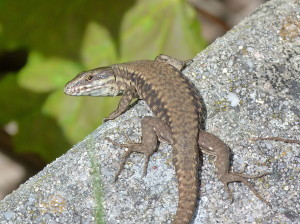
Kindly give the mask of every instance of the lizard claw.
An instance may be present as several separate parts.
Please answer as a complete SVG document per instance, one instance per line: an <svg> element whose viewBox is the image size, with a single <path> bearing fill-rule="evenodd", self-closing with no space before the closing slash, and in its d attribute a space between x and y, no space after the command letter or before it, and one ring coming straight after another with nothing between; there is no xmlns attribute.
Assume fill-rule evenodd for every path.
<svg viewBox="0 0 300 224"><path fill-rule="evenodd" d="M120 174L122 170L123 170L127 159L132 152L132 150L130 150L129 146L125 144L121 144L115 141L108 137L104 138L108 141L109 141L114 145L118 146L119 147L124 147L128 148L128 149L124 155L123 156L122 161L118 170L114 178L114 182L116 182L117 181Z"/></svg>
<svg viewBox="0 0 300 224"><path fill-rule="evenodd" d="M233 195L231 190L229 189L228 184L229 183L224 183L223 181L225 189L228 195L228 197L230 201L231 205L232 204L234 200L233 199Z"/></svg>

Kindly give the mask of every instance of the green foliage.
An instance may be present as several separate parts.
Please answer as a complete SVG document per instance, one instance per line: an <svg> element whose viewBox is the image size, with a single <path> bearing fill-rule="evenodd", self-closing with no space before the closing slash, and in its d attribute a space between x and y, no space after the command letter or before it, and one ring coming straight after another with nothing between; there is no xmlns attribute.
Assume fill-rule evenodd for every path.
<svg viewBox="0 0 300 224"><path fill-rule="evenodd" d="M11 121L18 121L19 133L13 137L15 149L18 153L27 152L36 153L47 161L51 161L68 149L61 147L69 144L55 118L43 113L41 109L50 95L46 93L40 94L20 87L17 82L17 76L13 74L7 74L0 82L0 102L1 106L0 115L0 124L5 124Z"/></svg>
<svg viewBox="0 0 300 224"><path fill-rule="evenodd" d="M19 128L18 134L14 136L14 144L17 152L36 152L46 160L51 161L69 148L70 144L77 142L102 123L102 119L107 116L117 105L118 99L111 98L75 97L66 96L63 92L64 84L81 71L109 64L140 59L152 59L160 53L168 54L178 58L185 59L191 58L205 46L205 42L200 35L200 25L192 8L184 0L131 0L114 2L110 0L92 1L79 0L51 1L34 1L0 0L0 51L7 51L25 48L28 52L27 63L19 72L7 74L0 81L0 126L4 125L11 121L17 121Z"/></svg>
<svg viewBox="0 0 300 224"><path fill-rule="evenodd" d="M180 59L184 59L191 58L203 48L205 43L200 35L200 28L199 23L195 17L195 13L189 5L185 1L179 0L149 0L145 1L141 0L125 14L124 19L122 23L120 36L121 42L121 57L124 61L129 60L133 60L154 58L161 53L172 55Z"/></svg>

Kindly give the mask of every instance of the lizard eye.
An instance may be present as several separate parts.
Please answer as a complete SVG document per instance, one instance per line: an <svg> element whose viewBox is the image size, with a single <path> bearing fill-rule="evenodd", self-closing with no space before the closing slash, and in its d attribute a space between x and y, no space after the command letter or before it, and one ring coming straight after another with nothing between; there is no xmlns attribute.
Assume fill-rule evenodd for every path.
<svg viewBox="0 0 300 224"><path fill-rule="evenodd" d="M93 78L93 76L91 75L87 75L86 78L87 81L91 81Z"/></svg>

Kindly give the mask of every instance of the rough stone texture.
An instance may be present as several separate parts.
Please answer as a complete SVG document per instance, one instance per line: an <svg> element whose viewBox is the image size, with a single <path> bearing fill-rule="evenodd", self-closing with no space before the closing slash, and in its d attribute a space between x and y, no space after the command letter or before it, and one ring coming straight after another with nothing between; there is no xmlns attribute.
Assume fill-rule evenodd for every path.
<svg viewBox="0 0 300 224"><path fill-rule="evenodd" d="M300 202L299 145L268 141L250 142L248 138L258 136L278 136L299 139L300 93L300 2L296 0L273 0L257 9L253 14L197 56L194 62L184 72L197 86L204 99L207 109L206 127L208 131L217 135L229 145L233 152L233 166L235 171L242 171L246 164L245 172L252 174L268 171L273 172L269 176L251 181L259 192L273 205L271 209L256 198L253 193L242 184L229 184L234 193L234 203L230 203L222 185L217 179L214 172L213 157L205 155L201 176L201 196L194 223L300 223ZM132 155L118 181L114 184L113 180L124 150L105 140L106 135L119 142L126 142L125 133L134 141L139 141L140 118L151 113L145 103L141 101L133 108L115 120L105 123L67 153L49 165L41 172L29 180L18 189L0 202L0 223L102 223L101 210L105 211L105 222L110 224L121 223L170 223L175 213L178 199L177 184L172 161L172 147L161 143L158 151L150 160L147 177L142 177L144 157L137 154Z"/></svg>

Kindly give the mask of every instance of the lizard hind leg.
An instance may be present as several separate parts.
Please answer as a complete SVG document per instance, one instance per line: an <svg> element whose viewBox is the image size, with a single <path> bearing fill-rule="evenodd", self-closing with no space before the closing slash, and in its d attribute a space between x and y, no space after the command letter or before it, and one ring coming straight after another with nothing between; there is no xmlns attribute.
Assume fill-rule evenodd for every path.
<svg viewBox="0 0 300 224"><path fill-rule="evenodd" d="M259 194L249 182L244 178L252 178L252 179L261 177L269 174L270 173L265 173L257 175L250 175L242 173L230 172L229 161L229 156L230 152L228 147L221 139L214 135L210 133L204 131L200 131L199 136L199 146L202 152L206 153L206 154L215 156L215 165L217 172L218 177L225 187L225 189L229 195L229 198L233 201L232 193L228 186L229 183L234 182L241 182L245 184L260 200L264 202L271 207L269 202L268 202L261 196Z"/></svg>
<svg viewBox="0 0 300 224"><path fill-rule="evenodd" d="M127 150L123 156L120 166L115 176L114 181L118 181L117 180L126 163L127 158L129 157L131 153L136 152L145 154L146 156L143 173L145 177L146 173L147 175L147 170L150 157L157 149L157 144L158 140L167 142L172 144L171 133L169 127L160 120L154 117L146 116L142 119L141 125L141 129L142 133L141 141L140 143L136 143L129 140L129 143L123 144L118 143L108 137L105 139L109 141L113 144L117 146L127 148Z"/></svg>

